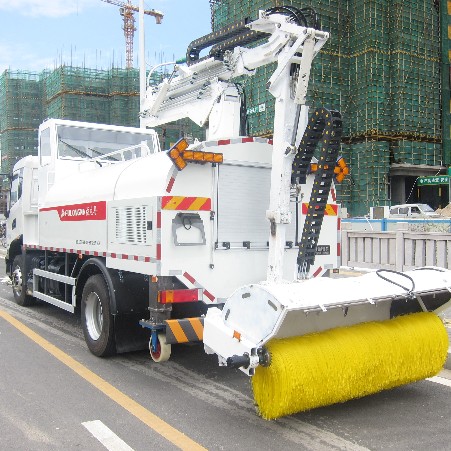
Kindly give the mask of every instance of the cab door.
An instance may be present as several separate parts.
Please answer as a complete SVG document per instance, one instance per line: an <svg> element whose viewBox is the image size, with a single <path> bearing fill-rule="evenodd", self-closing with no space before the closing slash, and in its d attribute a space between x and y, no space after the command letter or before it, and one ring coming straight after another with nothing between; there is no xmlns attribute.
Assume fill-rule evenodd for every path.
<svg viewBox="0 0 451 451"><path fill-rule="evenodd" d="M22 212L23 208L22 202L23 180L23 167L13 172L11 179L8 210L7 229L7 242L8 244L23 234Z"/></svg>

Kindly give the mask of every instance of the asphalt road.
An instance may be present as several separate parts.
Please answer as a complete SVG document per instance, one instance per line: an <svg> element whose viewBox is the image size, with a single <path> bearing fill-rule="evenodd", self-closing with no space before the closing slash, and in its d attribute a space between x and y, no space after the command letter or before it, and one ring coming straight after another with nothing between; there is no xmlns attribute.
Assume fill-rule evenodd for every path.
<svg viewBox="0 0 451 451"><path fill-rule="evenodd" d="M201 346L174 346L171 360L163 364L154 364L146 352L131 353L101 360L88 352L83 339L79 318L44 303L25 309L14 303L9 287L4 278L0 288L0 450L59 450L63 449L102 450L196 449L291 450L447 450L451 449L451 371L446 371L433 381L423 381L368 397L268 422L258 417L254 410L249 380L242 372L218 367L215 357L206 355ZM3 259L0 263L0 279L4 273Z"/></svg>

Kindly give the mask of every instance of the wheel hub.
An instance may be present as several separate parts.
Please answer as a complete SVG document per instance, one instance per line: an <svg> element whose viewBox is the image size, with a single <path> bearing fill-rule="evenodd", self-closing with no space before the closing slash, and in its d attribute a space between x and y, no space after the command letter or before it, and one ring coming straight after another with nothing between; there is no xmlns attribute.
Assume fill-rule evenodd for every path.
<svg viewBox="0 0 451 451"><path fill-rule="evenodd" d="M90 336L94 340L98 340L102 332L103 326L103 310L98 293L92 292L87 296L86 300L85 315L87 330Z"/></svg>
<svg viewBox="0 0 451 451"><path fill-rule="evenodd" d="M12 280L12 287L16 294L20 296L22 292L22 286L23 282L22 273L20 267L16 267L13 273Z"/></svg>

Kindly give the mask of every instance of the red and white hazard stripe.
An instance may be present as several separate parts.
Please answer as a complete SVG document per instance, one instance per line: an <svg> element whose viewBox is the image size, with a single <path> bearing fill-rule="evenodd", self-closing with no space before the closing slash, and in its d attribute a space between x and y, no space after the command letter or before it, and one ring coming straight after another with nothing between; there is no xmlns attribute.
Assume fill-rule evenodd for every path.
<svg viewBox="0 0 451 451"><path fill-rule="evenodd" d="M186 285L190 284L196 288L201 289L202 291L203 296L212 303L219 300L210 292L197 281L192 275L185 271L186 272L184 272L180 274L176 274L176 276L180 281Z"/></svg>
<svg viewBox="0 0 451 451"><path fill-rule="evenodd" d="M174 167L171 174L170 179L166 188L166 192L169 193L171 192L177 175L180 171L174 165Z"/></svg>
<svg viewBox="0 0 451 451"><path fill-rule="evenodd" d="M199 148L203 148L221 146L234 144L257 143L266 143L272 145L274 140L265 138L255 137L240 137L238 138L230 139L226 139L214 141L207 141L200 144Z"/></svg>
<svg viewBox="0 0 451 451"><path fill-rule="evenodd" d="M148 256L137 255L133 255L121 253L87 250L80 249L62 248L41 246L35 245L25 244L23 249L40 250L45 251L66 253L90 256L96 256L108 258L112 258L124 260L130 260L142 262L150 262L154 263L158 260L156 258Z"/></svg>

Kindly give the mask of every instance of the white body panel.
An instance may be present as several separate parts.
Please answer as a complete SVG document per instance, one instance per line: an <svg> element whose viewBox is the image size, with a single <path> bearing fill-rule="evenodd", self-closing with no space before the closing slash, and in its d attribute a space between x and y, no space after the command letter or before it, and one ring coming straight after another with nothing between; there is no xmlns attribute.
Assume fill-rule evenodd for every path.
<svg viewBox="0 0 451 451"><path fill-rule="evenodd" d="M159 152L125 161L111 162L103 159L100 164L93 160L55 159L54 163L40 168L41 180L45 180L50 171L55 174L45 193L40 193L38 239L24 239L24 245L82 254L105 256L107 267L149 275L178 277L188 288L203 288L206 294L203 300L208 303L226 299L239 286L265 281L268 257L269 222L266 216L269 200L272 146L266 139L238 138L231 141L201 142L196 148L206 151L224 153L224 163L218 166L189 164L182 172L174 171L174 165L165 153ZM295 279L297 249L295 245L295 202L290 202L293 223L287 226L287 240L293 248L285 250L284 279L291 281ZM331 255L318 257L323 269L337 266L337 217L330 217L331 225L326 227L320 242L330 246ZM171 209L164 206L165 198L207 198L210 206L204 210L193 207ZM174 226L177 217L185 214L198 215L200 227L188 229ZM304 198L309 198L313 179L311 174L303 192ZM301 205L299 209L298 240L302 231L303 218ZM312 269L312 274L318 270L316 264Z"/></svg>

